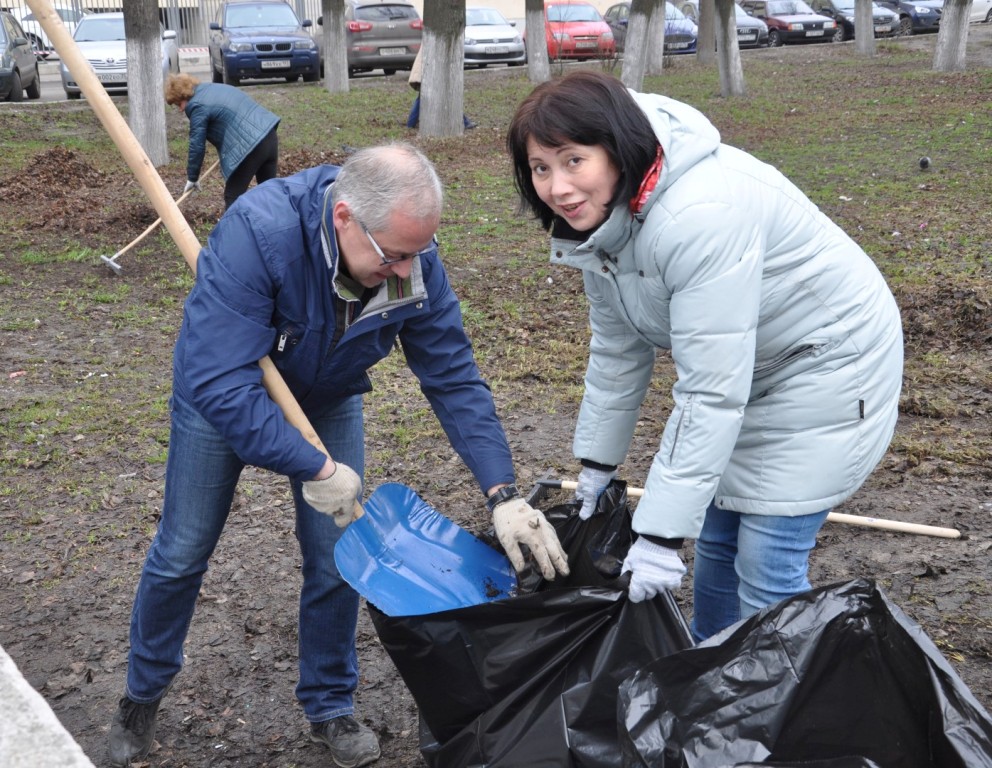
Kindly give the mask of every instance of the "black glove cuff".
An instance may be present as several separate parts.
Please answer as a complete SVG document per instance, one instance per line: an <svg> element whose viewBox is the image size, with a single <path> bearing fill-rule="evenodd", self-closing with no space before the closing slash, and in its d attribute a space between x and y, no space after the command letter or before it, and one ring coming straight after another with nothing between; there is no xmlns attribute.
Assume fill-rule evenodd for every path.
<svg viewBox="0 0 992 768"><path fill-rule="evenodd" d="M610 472L616 471L618 465L613 465L601 464L588 459L580 459L580 464L585 467L601 471Z"/></svg>
<svg viewBox="0 0 992 768"><path fill-rule="evenodd" d="M486 505L490 513L493 513L495 509L499 504L520 496L519 492L515 485L510 484L501 488L487 498Z"/></svg>
<svg viewBox="0 0 992 768"><path fill-rule="evenodd" d="M678 550L682 548L684 544L684 538L667 538L645 534L638 534L642 537L654 544L668 548Z"/></svg>

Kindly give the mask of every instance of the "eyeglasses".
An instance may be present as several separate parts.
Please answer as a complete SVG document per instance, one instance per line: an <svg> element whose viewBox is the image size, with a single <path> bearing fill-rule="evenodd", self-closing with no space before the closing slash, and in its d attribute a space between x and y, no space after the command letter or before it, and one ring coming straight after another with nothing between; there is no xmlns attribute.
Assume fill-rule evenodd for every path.
<svg viewBox="0 0 992 768"><path fill-rule="evenodd" d="M435 235L433 238L430 245L414 253L406 254L393 258L387 257L366 226L356 219L381 261L381 265L389 265L411 260L421 256L426 256L438 247L438 242Z"/></svg>

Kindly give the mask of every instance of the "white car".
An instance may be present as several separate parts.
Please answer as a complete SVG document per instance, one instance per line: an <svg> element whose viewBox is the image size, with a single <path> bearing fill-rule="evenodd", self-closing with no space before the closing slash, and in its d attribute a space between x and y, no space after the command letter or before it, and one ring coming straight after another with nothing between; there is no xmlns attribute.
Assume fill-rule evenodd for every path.
<svg viewBox="0 0 992 768"><path fill-rule="evenodd" d="M466 7L466 24L464 36L464 63L466 67L471 66L483 68L490 64L506 64L510 66L519 66L526 63L526 52L523 37L515 28L515 22L511 23L496 9L488 7Z"/></svg>
<svg viewBox="0 0 992 768"><path fill-rule="evenodd" d="M992 0L973 0L970 7L970 12L969 19L970 23L988 23L992 22Z"/></svg>
<svg viewBox="0 0 992 768"><path fill-rule="evenodd" d="M37 20L34 12L25 4L22 8L15 8L10 12L20 23L29 41L35 49L36 54L39 58L58 57L47 34ZM59 16L71 36L73 34L80 19L86 14L86 10L55 3L52 7Z"/></svg>
<svg viewBox="0 0 992 768"><path fill-rule="evenodd" d="M123 12L86 14L79 22L73 36L81 52L89 62L100 81L110 93L123 93L127 91L127 64L125 31ZM179 73L179 54L176 31L161 28L162 74L164 79L171 73ZM68 99L79 99L82 91L63 62L60 68L62 84Z"/></svg>

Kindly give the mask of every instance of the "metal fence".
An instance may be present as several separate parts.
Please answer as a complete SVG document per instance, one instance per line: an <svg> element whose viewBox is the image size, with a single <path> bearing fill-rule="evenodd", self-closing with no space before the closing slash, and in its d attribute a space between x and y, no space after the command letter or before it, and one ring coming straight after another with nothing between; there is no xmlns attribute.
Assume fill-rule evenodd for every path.
<svg viewBox="0 0 992 768"><path fill-rule="evenodd" d="M165 28L176 31L179 46L198 47L207 45L210 22L216 20L223 0L159 0L160 16ZM123 10L123 0L52 0L53 8L72 8L78 11L102 12ZM314 23L310 34L318 35L317 19L321 14L321 0L287 0L301 20L308 19ZM25 0L0 0L0 10L30 11Z"/></svg>

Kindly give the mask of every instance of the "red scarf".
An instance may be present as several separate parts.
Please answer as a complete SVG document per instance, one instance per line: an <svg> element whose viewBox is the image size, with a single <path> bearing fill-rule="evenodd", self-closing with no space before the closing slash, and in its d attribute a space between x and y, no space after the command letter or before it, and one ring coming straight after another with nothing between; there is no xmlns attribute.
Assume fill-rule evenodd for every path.
<svg viewBox="0 0 992 768"><path fill-rule="evenodd" d="M641 212L648 198L655 188L658 182L662 168L663 153L660 144L657 151L655 160L649 168L646 173L635 197L630 200L630 209L633 214L637 214Z"/></svg>

